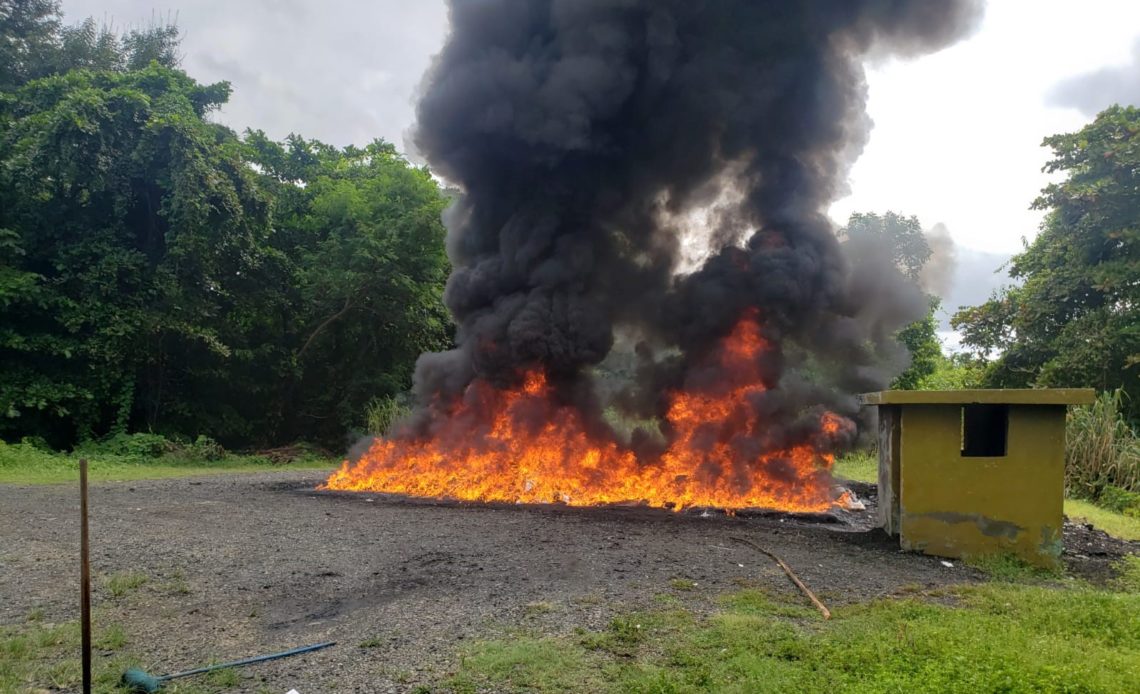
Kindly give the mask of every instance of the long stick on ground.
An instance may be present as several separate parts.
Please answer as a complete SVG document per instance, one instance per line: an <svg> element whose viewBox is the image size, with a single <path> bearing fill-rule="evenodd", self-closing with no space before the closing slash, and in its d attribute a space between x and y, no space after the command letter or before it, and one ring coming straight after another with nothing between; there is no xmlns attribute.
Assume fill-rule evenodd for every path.
<svg viewBox="0 0 1140 694"><path fill-rule="evenodd" d="M793 571L781 558L752 541L745 538L730 535L730 539L738 543L749 546L770 558L778 564L790 579L812 602L821 613L824 619L830 619L831 615L830 611L804 583L799 578Z"/></svg>
<svg viewBox="0 0 1140 694"><path fill-rule="evenodd" d="M82 458L79 462L80 479L81 563L81 637L82 659L82 684L84 694L90 694L92 690L92 663L90 581L88 516L88 461Z"/></svg>

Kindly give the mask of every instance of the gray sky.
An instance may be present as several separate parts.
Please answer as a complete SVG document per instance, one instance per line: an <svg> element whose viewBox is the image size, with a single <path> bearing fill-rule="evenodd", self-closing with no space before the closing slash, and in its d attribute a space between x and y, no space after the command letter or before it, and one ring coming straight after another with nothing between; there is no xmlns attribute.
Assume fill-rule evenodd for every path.
<svg viewBox="0 0 1140 694"><path fill-rule="evenodd" d="M975 35L937 54L912 61L893 60L869 66L869 114L875 123L870 142L852 171L850 194L833 205L829 213L841 224L852 211L894 211L917 215L927 227L944 222L959 249L955 288L945 297L948 308L982 299L1003 279L992 272L1036 232L1042 214L1027 208L1049 179L1041 170L1049 155L1040 145L1046 135L1079 129L1096 111L1115 101L1140 101L1140 2L1131 0L990 0L984 21ZM180 0L63 0L69 22L92 16L121 28L175 12L184 34L184 68L201 82L229 80L235 93L219 118L236 129L254 126L279 139L292 132L338 145L365 143L378 135L406 150L405 136L413 122L415 93L423 73L443 42L447 19L443 0Z"/></svg>
<svg viewBox="0 0 1140 694"><path fill-rule="evenodd" d="M1140 40L1133 44L1130 59L1125 63L1108 66L1064 80L1054 88L1050 95L1050 103L1058 106L1076 108L1083 114L1091 118L1106 107L1115 103L1136 105L1140 104Z"/></svg>

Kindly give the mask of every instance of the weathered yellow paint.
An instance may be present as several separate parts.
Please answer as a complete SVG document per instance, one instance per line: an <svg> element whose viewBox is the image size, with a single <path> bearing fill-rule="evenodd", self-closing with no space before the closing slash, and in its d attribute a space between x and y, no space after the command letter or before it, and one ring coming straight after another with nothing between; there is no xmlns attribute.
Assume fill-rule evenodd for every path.
<svg viewBox="0 0 1140 694"><path fill-rule="evenodd" d="M1036 565L1054 565L1061 552L1062 505L1063 501L1065 408L1061 406L1010 406L1006 457L961 457L961 409L960 405L903 407L901 420L899 518L901 546L939 556L964 557L1010 552Z"/></svg>
<svg viewBox="0 0 1140 694"><path fill-rule="evenodd" d="M909 405L924 404L933 405L956 404L1084 405L1092 404L1095 398L1095 391L1091 389L1060 388L1058 389L985 389L929 391L905 391L897 390L868 393L858 396L860 403L866 405Z"/></svg>
<svg viewBox="0 0 1140 694"><path fill-rule="evenodd" d="M883 428L880 432L880 491L881 523L890 533L899 535L901 547L943 557L967 557L1011 553L1039 566L1057 565L1062 547L1062 515L1064 472L1065 404L1086 402L1085 391L992 391L936 392L943 400L930 396L911 402L898 391L869 394L880 407ZM963 404L1009 404L1004 457L963 457Z"/></svg>

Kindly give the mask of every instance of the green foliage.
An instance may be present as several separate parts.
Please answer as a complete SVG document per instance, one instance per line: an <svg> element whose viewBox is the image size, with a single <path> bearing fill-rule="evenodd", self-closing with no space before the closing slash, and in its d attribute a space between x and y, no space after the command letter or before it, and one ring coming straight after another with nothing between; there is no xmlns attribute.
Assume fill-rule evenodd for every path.
<svg viewBox="0 0 1140 694"><path fill-rule="evenodd" d="M986 374L986 385L1001 387L1050 386L1092 386L1106 391L1121 387L1131 398L1126 402L1130 419L1140 418L1140 165L1140 108L1114 106L1099 114L1093 123L1076 133L1057 135L1044 139L1054 154L1045 171L1067 173L1065 181L1047 186L1033 207L1048 211L1038 236L1010 261L1010 276L1022 284L1001 290L984 304L957 312L951 323L962 332L964 343L983 356L996 357Z"/></svg>
<svg viewBox="0 0 1140 694"><path fill-rule="evenodd" d="M275 232L270 244L282 259L283 279L274 286L289 288L273 298L293 314L288 337L288 366L295 374L278 430L292 432L302 429L319 439L339 442L346 429L366 425L361 416L370 405L408 391L415 361L422 352L442 349L450 344L451 322L441 298L449 267L443 244L442 212L448 202L426 169L411 167L388 142L376 141L363 148L349 147L341 150L293 136L281 144L270 142L262 133L250 132L246 138L246 153L264 172L265 185L274 198Z"/></svg>
<svg viewBox="0 0 1140 694"><path fill-rule="evenodd" d="M904 599L836 607L831 621L821 622L814 611L753 590L728 597L722 610L705 620L683 611L618 619L642 625L637 638L614 650L594 646L613 641L614 629L566 639L517 639L479 643L464 659L457 680L469 691L779 692L790 691L1022 692L1133 691L1140 686L1140 594L1128 589L1139 565L1127 564L1121 592L1070 586L999 583L948 589L955 606Z"/></svg>
<svg viewBox="0 0 1140 694"><path fill-rule="evenodd" d="M940 341L937 336L937 322L935 316L941 302L933 296L930 300L930 307L926 317L907 326L898 332L897 338L907 349L911 357L910 365L889 386L894 389L911 390L920 389L927 380L933 376L946 358L942 354Z"/></svg>
<svg viewBox="0 0 1140 694"><path fill-rule="evenodd" d="M1103 489L1098 500L1099 505L1111 511L1135 518L1140 518L1140 493L1126 490L1110 485Z"/></svg>
<svg viewBox="0 0 1140 694"><path fill-rule="evenodd" d="M932 255L932 251L922 229L921 224L916 216L908 217L889 211L883 215L872 213L853 213L841 233L851 239L857 239L861 237L874 238L882 242L892 251L894 261L905 276L917 282L926 263Z"/></svg>
<svg viewBox="0 0 1140 694"><path fill-rule="evenodd" d="M1125 396L1121 390L1101 394L1093 405L1069 408L1066 435L1066 488L1069 495L1094 500L1099 500L1106 490L1112 487L1131 493L1140 492L1140 439L1123 414L1122 401Z"/></svg>
<svg viewBox="0 0 1140 694"><path fill-rule="evenodd" d="M934 359L934 370L922 378L918 385L917 390L947 390L981 388L985 376L986 362L962 352L948 355L940 354Z"/></svg>
<svg viewBox="0 0 1140 694"><path fill-rule="evenodd" d="M59 0L0 0L0 90L6 90L45 74L47 67L52 65L59 33L61 14Z"/></svg>
<svg viewBox="0 0 1140 694"><path fill-rule="evenodd" d="M229 84L201 85L179 70L177 27L163 23L120 36L89 21L62 28L57 2L9 1L0 14L0 56L14 56L0 67L0 362L0 436L12 441L34 436L60 448L137 430L194 439L198 459L223 455L213 438L228 446L264 446L305 438L337 443L363 426L368 403L407 391L417 355L449 345L451 322L440 297L448 271L441 214L447 200L427 171L412 166L382 141L342 150L294 136L278 144L253 131L243 139L206 117L229 98Z"/></svg>
<svg viewBox="0 0 1140 694"><path fill-rule="evenodd" d="M179 62L180 31L173 23L158 23L120 35L105 25L99 26L93 18L88 18L73 26L63 26L60 2L56 0L2 0L0 4L0 91L11 90L36 79L80 69L118 71L143 69L153 61L165 67L176 67Z"/></svg>
<svg viewBox="0 0 1140 694"><path fill-rule="evenodd" d="M366 410L366 433L375 436L384 436L388 434L393 424L402 418L408 416L411 411L410 406L400 401L397 397L389 396L375 399L369 404Z"/></svg>

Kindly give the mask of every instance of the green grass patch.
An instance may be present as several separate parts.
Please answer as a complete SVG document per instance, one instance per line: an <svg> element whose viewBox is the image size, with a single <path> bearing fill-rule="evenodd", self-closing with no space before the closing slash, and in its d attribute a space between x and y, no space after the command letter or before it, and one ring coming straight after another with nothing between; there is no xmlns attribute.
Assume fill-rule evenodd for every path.
<svg viewBox="0 0 1140 694"><path fill-rule="evenodd" d="M1006 554L983 556L968 558L965 563L986 573L990 579L998 581L1030 583L1063 578L1063 572L1060 568L1052 569L1030 565L1015 555Z"/></svg>
<svg viewBox="0 0 1140 694"><path fill-rule="evenodd" d="M113 574L106 579L105 586L110 595L115 598L122 598L138 589L148 581L148 576L140 572L126 571Z"/></svg>
<svg viewBox="0 0 1140 694"><path fill-rule="evenodd" d="M43 690L78 691L81 683L80 638L78 623L52 624L36 620L21 625L0 627L0 692L21 692ZM118 624L105 624L96 619L93 636L94 646L101 652L95 660L95 692L108 693L120 691L116 686L122 673L131 663L130 659L118 652L128 643L125 631Z"/></svg>
<svg viewBox="0 0 1140 694"><path fill-rule="evenodd" d="M865 452L852 452L836 460L833 469L833 474L838 477L855 481L870 483L876 483L878 478L878 461L877 454Z"/></svg>
<svg viewBox="0 0 1140 694"><path fill-rule="evenodd" d="M516 639L488 642L463 657L461 671L447 684L452 690L464 694L485 691L488 683L500 690L560 692L567 691L597 692L605 685L596 668L598 658L580 647L574 647L559 639L522 637Z"/></svg>
<svg viewBox="0 0 1140 694"><path fill-rule="evenodd" d="M0 626L0 692L79 691L81 683L80 634L78 622L52 624L37 620L30 620L20 625ZM124 650L131 643L128 634L121 625L107 621L97 613L94 620L93 644L95 649L93 664L94 690L97 694L121 694L125 691L118 686L123 673L130 667L148 668ZM166 694L211 694L232 689L241 684L240 673L231 667L207 675L169 682L161 689Z"/></svg>
<svg viewBox="0 0 1140 694"><path fill-rule="evenodd" d="M140 451L129 449L112 451L90 449L77 453L63 453L45 450L28 443L9 444L0 441L0 483L21 484L47 484L75 482L78 478L78 462L81 456L89 460L89 479L94 482L107 481L125 481L206 475L228 472L250 472L283 468L260 456L220 453L208 447L191 445L175 450ZM332 469L339 462L315 456L294 460L285 467L291 469Z"/></svg>
<svg viewBox="0 0 1140 694"><path fill-rule="evenodd" d="M619 617L605 630L561 638L520 638L483 642L472 647L451 683L457 691L598 692L777 692L800 691L870 692L1140 692L1140 557L1127 560L1117 589L1097 589L1072 581L1061 584L1003 582L947 588L942 595L950 604L928 602L912 597L835 608L833 620L824 621L811 609L752 589L724 596L719 612L706 619L677 609ZM1009 571L1011 580L1024 577L1025 571Z"/></svg>
<svg viewBox="0 0 1140 694"><path fill-rule="evenodd" d="M1105 509L1087 501L1075 499L1066 499L1064 503L1064 513L1076 522L1082 522L1089 523L1112 536L1127 540L1140 541L1140 518L1128 516Z"/></svg>

